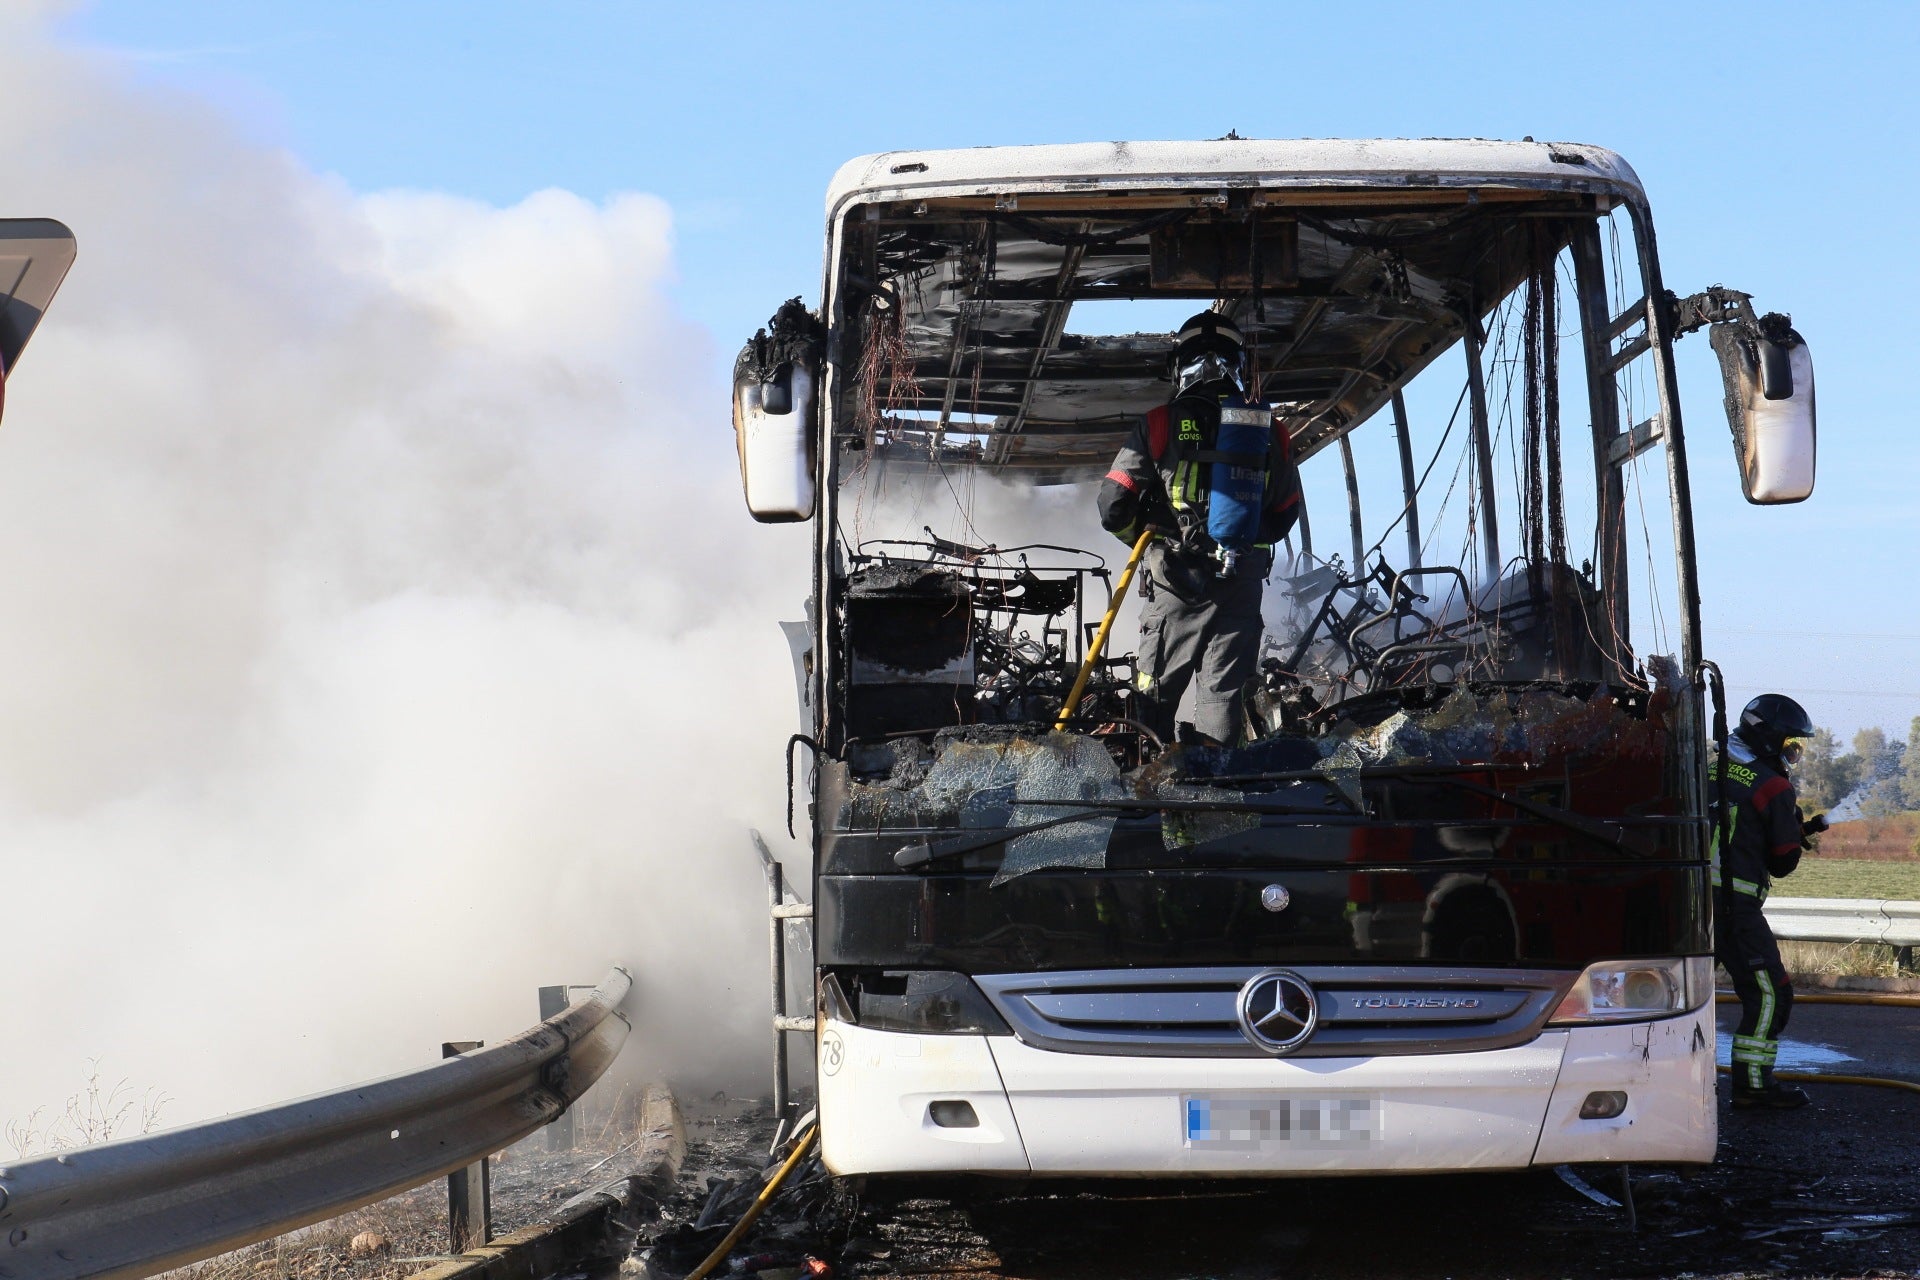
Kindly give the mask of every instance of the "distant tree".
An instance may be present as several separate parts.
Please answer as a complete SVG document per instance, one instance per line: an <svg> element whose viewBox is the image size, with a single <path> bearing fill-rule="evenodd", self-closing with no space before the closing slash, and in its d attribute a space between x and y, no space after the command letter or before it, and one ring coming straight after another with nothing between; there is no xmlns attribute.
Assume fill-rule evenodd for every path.
<svg viewBox="0 0 1920 1280"><path fill-rule="evenodd" d="M1873 777L1880 761L1887 751L1888 743L1885 731L1878 727L1868 727L1857 731L1852 740L1853 751L1866 763L1869 778Z"/></svg>
<svg viewBox="0 0 1920 1280"><path fill-rule="evenodd" d="M1838 740L1829 730L1818 727L1807 745L1805 753L1793 772L1794 782L1804 810L1809 814L1827 811L1855 789L1861 779L1864 763L1857 753L1838 754Z"/></svg>
<svg viewBox="0 0 1920 1280"><path fill-rule="evenodd" d="M1907 770L1907 742L1890 738L1878 727L1862 730L1854 736L1854 745L1863 762L1861 781L1867 786L1861 798L1861 812L1868 817L1891 817L1908 809L1905 783Z"/></svg>
<svg viewBox="0 0 1920 1280"><path fill-rule="evenodd" d="M1863 780L1869 785L1860 798L1860 812L1869 818L1892 818L1907 811L1907 743L1892 738L1867 769Z"/></svg>
<svg viewBox="0 0 1920 1280"><path fill-rule="evenodd" d="M1903 761L1902 791L1906 807L1911 810L1920 810L1920 716L1916 716L1910 724L1907 747ZM1920 845L1915 849L1920 852Z"/></svg>

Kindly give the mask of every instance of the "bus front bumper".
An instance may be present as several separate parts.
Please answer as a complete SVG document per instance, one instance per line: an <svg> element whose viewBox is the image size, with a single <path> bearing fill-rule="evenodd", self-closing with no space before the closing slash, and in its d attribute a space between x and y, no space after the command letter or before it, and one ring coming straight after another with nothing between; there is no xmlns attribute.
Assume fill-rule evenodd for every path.
<svg viewBox="0 0 1920 1280"><path fill-rule="evenodd" d="M1522 1045L1493 1051L1361 1058L1173 1058L1064 1053L1035 1048L1009 1036L923 1035L877 1031L826 1018L818 1040L821 1139L824 1162L834 1174L972 1173L1092 1176L1253 1176L1503 1169L1574 1162L1710 1162L1717 1138L1713 1008L1650 1023L1553 1029ZM1589 1094L1625 1092L1625 1109L1611 1118L1581 1119Z"/></svg>

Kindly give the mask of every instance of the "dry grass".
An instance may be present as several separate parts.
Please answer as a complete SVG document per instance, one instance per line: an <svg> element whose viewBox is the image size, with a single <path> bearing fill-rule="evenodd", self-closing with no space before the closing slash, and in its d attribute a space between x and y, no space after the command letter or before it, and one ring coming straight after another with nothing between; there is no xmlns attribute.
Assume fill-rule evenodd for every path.
<svg viewBox="0 0 1920 1280"><path fill-rule="evenodd" d="M88 1060L83 1087L67 1099L60 1114L49 1118L44 1108L36 1108L24 1117L8 1120L1 1135L18 1159L100 1143L135 1133L147 1133L159 1127L162 1111L170 1098L152 1087L137 1095L125 1077L109 1086L102 1076L100 1058Z"/></svg>
<svg viewBox="0 0 1920 1280"><path fill-rule="evenodd" d="M1863 819L1838 823L1820 837L1818 850L1808 861L1832 859L1866 861L1920 862L1920 852L1916 852L1916 843L1920 841L1920 812L1909 812L1885 818Z"/></svg>
<svg viewBox="0 0 1920 1280"><path fill-rule="evenodd" d="M1891 978L1910 975L1898 966L1896 948L1889 945L1870 943L1841 943L1782 941L1780 945L1783 961L1788 971L1794 975L1851 976Z"/></svg>
<svg viewBox="0 0 1920 1280"><path fill-rule="evenodd" d="M165 1274L173 1280L337 1280L397 1280L423 1269L430 1259L444 1256L447 1246L446 1198L443 1185L437 1182L284 1236ZM354 1239L362 1239L362 1252L355 1253ZM379 1243L368 1249L368 1236L378 1237Z"/></svg>

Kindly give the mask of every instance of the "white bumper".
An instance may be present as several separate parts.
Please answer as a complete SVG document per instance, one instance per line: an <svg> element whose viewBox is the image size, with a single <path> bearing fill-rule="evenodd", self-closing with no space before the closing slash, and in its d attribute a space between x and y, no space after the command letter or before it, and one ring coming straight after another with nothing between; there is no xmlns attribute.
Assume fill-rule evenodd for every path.
<svg viewBox="0 0 1920 1280"><path fill-rule="evenodd" d="M1208 1176L1503 1169L1568 1162L1708 1162L1717 1141L1712 1008L1684 1016L1656 1023L1546 1031L1527 1045L1487 1052L1342 1059L1156 1058L1064 1053L1035 1049L1011 1037L927 1036L875 1031L826 1019L819 1039L822 1158L835 1174L967 1172L1054 1175ZM1247 1109L1279 1115L1284 1131L1211 1142L1192 1140L1193 1116L1244 1114ZM1614 1120L1580 1120L1577 1112L1590 1091L1626 1091L1627 1109ZM978 1124L943 1128L929 1110L940 1101L969 1103Z"/></svg>
<svg viewBox="0 0 1920 1280"><path fill-rule="evenodd" d="M1568 1033L1568 1044L1533 1160L1535 1164L1632 1161L1694 1163L1711 1163L1717 1143L1717 1128L1714 1008L1709 1004L1691 1014L1658 1022L1578 1029ZM1625 1112L1611 1120L1581 1120L1577 1113L1588 1092L1615 1089L1629 1094Z"/></svg>

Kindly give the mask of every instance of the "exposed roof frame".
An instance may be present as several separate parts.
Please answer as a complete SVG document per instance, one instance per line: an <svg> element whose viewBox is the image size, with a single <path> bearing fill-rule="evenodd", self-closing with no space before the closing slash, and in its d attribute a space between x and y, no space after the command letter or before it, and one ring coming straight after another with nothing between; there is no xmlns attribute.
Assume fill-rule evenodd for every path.
<svg viewBox="0 0 1920 1280"><path fill-rule="evenodd" d="M1116 242L1101 238L1160 209L1301 211L1301 223L1323 228L1314 257L1282 291L1278 316L1248 328L1278 356L1262 356L1270 396L1296 406L1303 453L1318 451L1367 418L1464 332L1471 314L1493 304L1511 284L1509 268L1467 265L1506 261L1512 234L1492 230L1510 218L1591 216L1639 193L1637 176L1610 151L1556 144L1404 141L1383 143L1122 144L898 154L852 162L836 180L831 208L862 213L836 228L834 245L866 246L869 280L877 236L884 275L912 281L908 337L916 394L892 401L908 411L895 425L940 455L971 378L971 421L960 434L988 445L977 460L993 469L1058 469L1137 417L1163 380L1165 335L1125 339L1067 336L1074 301L1189 296L1246 317L1249 299L1152 283L1144 261L1147 234ZM962 256L963 229L984 224L996 237L985 259L1007 252L1012 271L987 271ZM1418 238L1462 227L1467 240L1437 258L1416 242L1395 243L1403 224ZM857 264L837 256L830 261L830 283L854 280L838 273ZM1195 162L1184 172L1155 166L1165 156ZM1049 222L1060 236L1022 234ZM1425 273L1411 290L1403 277L1411 269ZM873 180L879 160L888 160L885 180ZM1277 292L1264 292L1263 309L1273 310ZM1329 253L1327 236L1348 247ZM1286 158L1303 163L1261 170Z"/></svg>
<svg viewBox="0 0 1920 1280"><path fill-rule="evenodd" d="M1047 301L1042 326L1040 343L1034 353L1018 406L1000 439L996 441L988 461L992 465L1002 465L1012 448L1012 439L1023 431L1033 400L1034 392L1040 381L1041 370L1063 336L1073 300L1073 283L1086 254L1086 244L1071 244L1064 249L1061 266L1055 278L1052 298ZM1084 237L1091 229L1091 223L1082 222L1079 233Z"/></svg>

